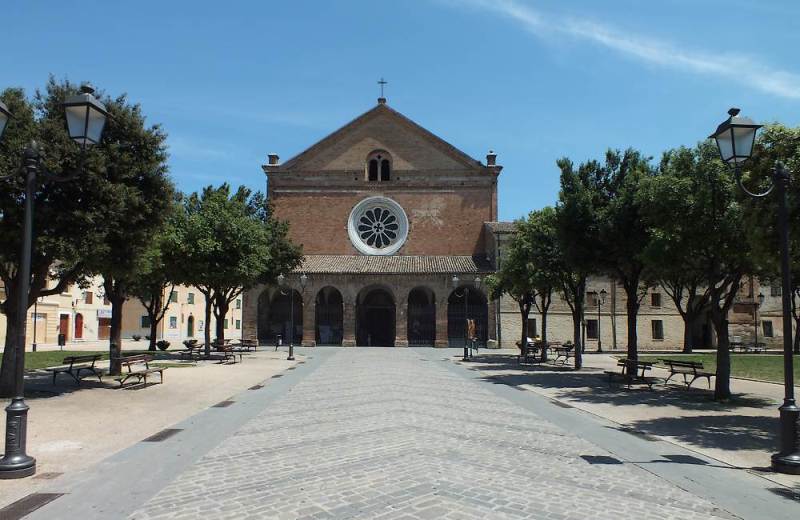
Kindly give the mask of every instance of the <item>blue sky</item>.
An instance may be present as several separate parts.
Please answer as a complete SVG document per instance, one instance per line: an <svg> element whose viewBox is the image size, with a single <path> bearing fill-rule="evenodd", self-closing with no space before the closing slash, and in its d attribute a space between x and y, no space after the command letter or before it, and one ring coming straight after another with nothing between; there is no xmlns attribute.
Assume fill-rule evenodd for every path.
<svg viewBox="0 0 800 520"><path fill-rule="evenodd" d="M217 1L57 2L32 0L3 2L2 87L21 86L31 90L44 84L49 73L76 81L89 80L113 94L124 92L141 104L151 123L162 123L169 135L171 175L185 192L223 181L264 189L260 166L272 151L286 160L374 105L381 75L389 81L386 93L390 105L479 160L492 148L505 168L500 180L500 218L512 219L555 201L558 190L557 157L568 156L576 162L601 157L606 147L636 147L657 158L665 148L691 144L708 135L734 105L756 120L800 125L799 1L713 0L610 1L458 0Z"/></svg>

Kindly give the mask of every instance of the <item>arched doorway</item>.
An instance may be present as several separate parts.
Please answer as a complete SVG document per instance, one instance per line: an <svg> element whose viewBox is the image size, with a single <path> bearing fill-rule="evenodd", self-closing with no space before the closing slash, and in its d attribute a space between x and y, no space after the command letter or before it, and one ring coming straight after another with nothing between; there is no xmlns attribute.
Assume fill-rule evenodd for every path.
<svg viewBox="0 0 800 520"><path fill-rule="evenodd" d="M303 302L301 294L296 290L275 290L269 305L266 319L263 342L267 344L274 344L278 335L281 335L283 344L288 344L292 335L292 342L297 345L302 344L303 320ZM259 327L259 339L263 335Z"/></svg>
<svg viewBox="0 0 800 520"><path fill-rule="evenodd" d="M75 324L74 339L82 339L83 333L83 317L81 313L77 313L75 316Z"/></svg>
<svg viewBox="0 0 800 520"><path fill-rule="evenodd" d="M410 346L434 346L436 335L436 315L435 294L429 288L423 287L417 287L410 292L408 298L407 326L408 326L407 334L408 340Z"/></svg>
<svg viewBox="0 0 800 520"><path fill-rule="evenodd" d="M190 314L187 320L187 337L192 339L195 335L195 320L194 316Z"/></svg>
<svg viewBox="0 0 800 520"><path fill-rule="evenodd" d="M316 345L341 345L343 337L343 300L341 294L336 288L328 286L323 288L317 293L315 305Z"/></svg>
<svg viewBox="0 0 800 520"><path fill-rule="evenodd" d="M264 289L259 295L257 302L257 313L256 322L257 336L259 344L264 345L270 343L269 324L269 312L271 295L269 289Z"/></svg>
<svg viewBox="0 0 800 520"><path fill-rule="evenodd" d="M466 291L463 286L452 292L448 300L448 344L452 347L463 347L466 330L466 319L475 319L477 341L478 345L485 346L488 338L488 303L483 293L474 288L470 288ZM466 311L464 297L466 292L467 296Z"/></svg>
<svg viewBox="0 0 800 520"><path fill-rule="evenodd" d="M395 340L395 305L393 297L387 290L379 288L361 290L356 302L356 340L358 346L394 346Z"/></svg>

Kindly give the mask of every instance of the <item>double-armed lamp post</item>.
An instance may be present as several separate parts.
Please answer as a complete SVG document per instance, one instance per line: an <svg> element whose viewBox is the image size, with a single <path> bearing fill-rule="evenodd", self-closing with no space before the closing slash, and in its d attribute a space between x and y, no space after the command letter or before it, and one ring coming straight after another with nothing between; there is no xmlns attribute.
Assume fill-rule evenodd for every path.
<svg viewBox="0 0 800 520"><path fill-rule="evenodd" d="M290 286L287 282L286 276L280 273L277 278L278 284L281 289L289 291L290 299L290 322L289 345L289 352L287 360L292 361L295 359L293 353L293 343L295 331L294 322L294 288ZM307 275L304 273L300 275L299 280L301 291L304 292L308 279Z"/></svg>
<svg viewBox="0 0 800 520"><path fill-rule="evenodd" d="M790 181L790 173L783 163L778 161L773 168L772 183L768 189L760 193L751 192L743 184L741 178L741 166L751 158L757 130L761 127L748 118L739 116L739 108L731 108L728 112L730 117L719 125L716 131L709 137L715 139L722 160L733 169L737 184L749 196L755 198L766 197L774 191L778 206L777 222L779 235L782 288L783 345L784 349L784 401L780 409L780 451L772 456L772 466L775 471L783 473L800 474L800 410L795 403L793 373L791 297L792 298L789 248L789 222L787 206L787 188Z"/></svg>
<svg viewBox="0 0 800 520"><path fill-rule="evenodd" d="M455 295L464 298L464 346L463 361L469 361L469 339L468 310L468 301L470 286L466 283L462 288L462 294L459 296L457 291ZM457 290L459 286L460 281L457 275L454 274L451 279L452 286ZM476 275L473 281L474 288L479 289L482 281L480 277Z"/></svg>
<svg viewBox="0 0 800 520"><path fill-rule="evenodd" d="M601 307L605 304L606 300L607 292L604 288L598 293L597 306L597 334L598 346L597 350L598 354L603 352L602 347L601 324Z"/></svg>
<svg viewBox="0 0 800 520"><path fill-rule="evenodd" d="M24 220L19 261L16 326L17 334L14 359L14 394L10 403L6 408L5 452L0 462L0 480L26 477L35 473L37 461L26 453L27 427L27 413L29 408L24 401L24 362L26 339L27 312L29 299L34 200L36 194L42 151L37 142L31 141L24 151L25 193ZM93 96L94 90L90 85L83 85L78 94L67 99L64 104L68 132L71 139L80 145L82 157L88 147L99 143L108 114L104 106ZM0 137L13 117L6 105L0 102ZM67 180L44 172L42 181Z"/></svg>

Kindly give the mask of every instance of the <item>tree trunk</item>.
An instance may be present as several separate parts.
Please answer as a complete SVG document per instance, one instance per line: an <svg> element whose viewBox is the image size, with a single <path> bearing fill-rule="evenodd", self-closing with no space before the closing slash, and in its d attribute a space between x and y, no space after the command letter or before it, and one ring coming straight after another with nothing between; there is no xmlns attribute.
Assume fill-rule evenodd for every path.
<svg viewBox="0 0 800 520"><path fill-rule="evenodd" d="M158 324L155 319L156 317L154 312L153 314L149 314L150 318L150 337L148 350L152 351L156 351L156 344L157 330Z"/></svg>
<svg viewBox="0 0 800 520"><path fill-rule="evenodd" d="M216 333L217 341L220 343L224 342L225 336L225 319L229 310L229 304L225 298L219 298L215 306L217 310L215 311L216 323Z"/></svg>
<svg viewBox="0 0 800 520"><path fill-rule="evenodd" d="M638 360L638 338L637 321L639 308L638 295L638 284L634 285L625 284L626 295L627 331L628 336L627 345L627 358L630 360Z"/></svg>
<svg viewBox="0 0 800 520"><path fill-rule="evenodd" d="M730 375L731 371L730 362L730 349L728 325L728 321L722 310L712 305L711 319L717 334L717 362L714 397L715 400L726 400L731 397L730 382Z"/></svg>
<svg viewBox="0 0 800 520"><path fill-rule="evenodd" d="M693 313L688 312L683 316L684 326L684 336L683 353L691 353L694 347L693 342L694 337L693 336L694 327L698 318L698 316Z"/></svg>
<svg viewBox="0 0 800 520"><path fill-rule="evenodd" d="M4 350L2 356L2 370L0 370L0 397L13 397L14 389L14 371L16 359L16 347L18 335L16 312L10 311L5 315L6 321L6 332L4 346Z"/></svg>
<svg viewBox="0 0 800 520"><path fill-rule="evenodd" d="M121 372L121 363L120 358L122 354L122 313L125 297L118 289L116 292L109 297L112 305L112 311L109 346L110 366L110 375L119 375Z"/></svg>
<svg viewBox="0 0 800 520"><path fill-rule="evenodd" d="M205 302L205 318L204 329L205 349L205 353L206 357L210 357L211 351L211 333L210 322L212 310L212 303L211 299L210 294L204 294Z"/></svg>
<svg viewBox="0 0 800 520"><path fill-rule="evenodd" d="M576 305L575 309L572 313L573 325L574 352L575 368L577 370L582 369L582 356L581 333L581 329L582 307Z"/></svg>
<svg viewBox="0 0 800 520"><path fill-rule="evenodd" d="M520 312L521 320L521 332L520 349L523 350L527 343L527 323L530 311L530 306L525 304L521 302L518 302Z"/></svg>
<svg viewBox="0 0 800 520"><path fill-rule="evenodd" d="M544 347L542 351L542 357L541 355L542 362L547 362L548 358L547 353L548 353L547 344L547 319L548 309L543 307L541 314L542 318L542 333L541 337Z"/></svg>

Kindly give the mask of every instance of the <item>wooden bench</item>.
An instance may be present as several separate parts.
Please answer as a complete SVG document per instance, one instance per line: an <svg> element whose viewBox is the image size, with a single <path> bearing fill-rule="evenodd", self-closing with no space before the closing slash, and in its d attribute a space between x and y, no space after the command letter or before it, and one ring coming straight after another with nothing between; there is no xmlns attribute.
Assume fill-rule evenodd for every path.
<svg viewBox="0 0 800 520"><path fill-rule="evenodd" d="M698 362L669 359L659 360L665 365L671 374L665 379L665 385L674 375L682 375L685 383L688 389L696 379L704 377L707 378L709 390L711 386L710 379L714 374L703 371L703 362ZM688 379L691 375L691 380Z"/></svg>
<svg viewBox="0 0 800 520"><path fill-rule="evenodd" d="M212 351L221 355L220 364L230 361L235 364L237 354L239 357L239 361L242 362L243 358L241 350L238 350L234 347L228 344L217 344L212 344Z"/></svg>
<svg viewBox="0 0 800 520"><path fill-rule="evenodd" d="M69 356L65 357L62 362L64 366L47 369L53 373L53 383L55 386L56 376L60 373L64 373L69 375L74 378L77 384L80 384L81 376L82 371L88 372L96 376L102 382L101 378L102 374L101 370L95 366L96 362L101 359L102 355Z"/></svg>
<svg viewBox="0 0 800 520"><path fill-rule="evenodd" d="M124 372L119 376L114 379L120 383L121 389L127 381L132 378L136 378L138 383L143 381L147 385L147 376L158 372L160 376L160 381L163 385L163 372L167 367L150 368L149 364L153 357L145 354L140 355L132 355L119 358L123 369L127 368L127 372Z"/></svg>
<svg viewBox="0 0 800 520"><path fill-rule="evenodd" d="M561 359L561 365L565 365L571 357L574 357L574 346L571 345L567 346L555 346L550 348L557 354L552 363L555 364Z"/></svg>
<svg viewBox="0 0 800 520"><path fill-rule="evenodd" d="M659 383L666 383L662 378L647 376L646 372L653 369L654 362L632 361L623 358L617 361L617 366L621 368L620 372L610 371L603 371L608 377L610 386L614 379L620 379L625 382L629 389L633 383L642 383L647 385L650 390L652 390L653 385ZM630 370L635 367L634 373L630 375Z"/></svg>
<svg viewBox="0 0 800 520"><path fill-rule="evenodd" d="M525 346L521 346L520 342L517 342L518 346L520 349L520 353L517 357L518 364L529 363L541 363L541 358L537 356L541 351L541 346L535 342L528 342Z"/></svg>
<svg viewBox="0 0 800 520"><path fill-rule="evenodd" d="M195 343L185 344L186 350L179 351L179 357L183 359L189 358L187 359L193 360L199 358L201 353L204 349L204 345L196 342Z"/></svg>

